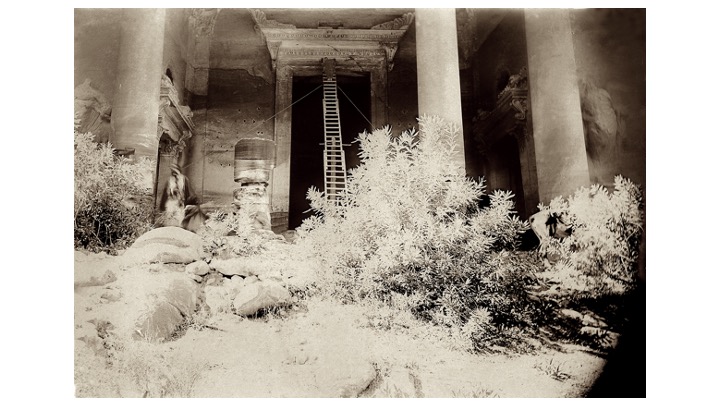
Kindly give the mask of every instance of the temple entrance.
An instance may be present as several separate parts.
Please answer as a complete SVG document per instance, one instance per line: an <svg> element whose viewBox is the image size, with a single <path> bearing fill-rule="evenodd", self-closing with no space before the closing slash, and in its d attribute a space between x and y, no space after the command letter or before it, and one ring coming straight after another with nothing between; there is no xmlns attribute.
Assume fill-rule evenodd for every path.
<svg viewBox="0 0 720 405"><path fill-rule="evenodd" d="M520 152L517 141L513 136L504 136L492 146L489 156L489 172L487 173L488 187L488 193L496 189L511 190L515 196L515 202L516 210L521 218L527 218L522 178L522 174L520 160Z"/></svg>
<svg viewBox="0 0 720 405"><path fill-rule="evenodd" d="M308 189L313 186L322 191L324 187L323 168L323 145L324 140L322 98L322 76L293 76L293 98L291 136L290 193L288 227L294 229L300 226L303 220L311 215L309 203L306 197ZM342 137L342 142L351 146L345 147L346 166L348 170L358 166L360 162L358 155L359 147L357 143L353 143L359 133L372 130L371 125L367 120L371 120L370 74L344 75L341 71L337 77L338 94Z"/></svg>

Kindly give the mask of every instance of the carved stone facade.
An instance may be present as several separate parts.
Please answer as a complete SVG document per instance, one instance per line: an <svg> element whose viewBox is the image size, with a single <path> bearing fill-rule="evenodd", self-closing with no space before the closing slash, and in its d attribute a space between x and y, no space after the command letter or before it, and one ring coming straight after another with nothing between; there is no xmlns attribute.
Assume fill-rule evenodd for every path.
<svg viewBox="0 0 720 405"><path fill-rule="evenodd" d="M486 154L493 144L503 137L509 135L514 136L518 141L518 146L523 147L527 139L527 117L528 107L527 103L528 93L527 68L523 68L519 73L511 76L506 87L499 93L496 107L491 111L479 111L473 119L473 131L481 154Z"/></svg>
<svg viewBox="0 0 720 405"><path fill-rule="evenodd" d="M160 99L157 136L159 140L163 134L167 134L175 143L193 136L194 126L192 119L192 112L189 107L181 105L178 100L177 90L168 76L163 75L161 82L160 93Z"/></svg>
<svg viewBox="0 0 720 405"><path fill-rule="evenodd" d="M273 171L270 194L274 225L287 229L287 224L277 224L286 220L289 207L291 131L292 116L291 112L293 79L294 75L320 75L322 71L322 61L326 59L335 59L337 72L369 73L371 85L371 119L374 126L379 127L387 123L387 73L391 70L399 42L406 32L413 20L413 13L408 13L389 22L376 25L369 29L310 28L298 28L294 25L267 19L262 10L252 10L252 16L256 24L255 29L264 37L271 59L276 82L275 125L275 133L274 140L277 146L277 163Z"/></svg>
<svg viewBox="0 0 720 405"><path fill-rule="evenodd" d="M336 29L330 28L300 29L291 24L285 24L267 19L264 13L260 10L253 10L252 15L256 24L255 28L263 35L272 59L273 69L277 68L279 59L289 65L314 65L322 58L335 58L340 65L345 65L349 68L368 71L370 67L382 63L378 60L384 60L388 68L392 70L392 62L398 47L398 43L409 27L413 20L413 13L408 13L401 17L387 23L377 25L369 29Z"/></svg>

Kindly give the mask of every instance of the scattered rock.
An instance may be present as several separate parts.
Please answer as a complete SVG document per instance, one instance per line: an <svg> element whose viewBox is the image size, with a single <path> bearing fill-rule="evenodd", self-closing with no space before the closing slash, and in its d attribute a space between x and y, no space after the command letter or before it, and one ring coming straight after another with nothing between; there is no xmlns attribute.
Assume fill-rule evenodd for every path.
<svg viewBox="0 0 720 405"><path fill-rule="evenodd" d="M175 280L161 296L158 302L151 306L151 310L149 311L136 322L137 327L132 337L136 339L141 339L149 341L167 341L182 323L185 318L194 312L197 304L197 286L193 283L177 280Z"/></svg>
<svg viewBox="0 0 720 405"><path fill-rule="evenodd" d="M202 246L203 244L201 237L194 233L178 227L160 227L145 233L136 240L131 247L126 250L122 256L122 260L128 264L139 263L180 263L185 264L201 260L203 252Z"/></svg>
<svg viewBox="0 0 720 405"><path fill-rule="evenodd" d="M101 296L101 298L106 300L110 302L115 302L119 301L122 297L122 293L120 292L114 293L107 291L109 292L104 292Z"/></svg>
<svg viewBox="0 0 720 405"><path fill-rule="evenodd" d="M253 276L245 277L243 280L243 285L249 285L258 282L259 280L258 276L252 275Z"/></svg>
<svg viewBox="0 0 720 405"><path fill-rule="evenodd" d="M167 302L160 302L156 307L143 321L139 323L138 328L132 337L137 340L156 341L160 342L169 340L172 335L177 328L183 321L183 317L180 311L175 307Z"/></svg>
<svg viewBox="0 0 720 405"><path fill-rule="evenodd" d="M245 277L255 274L253 270L253 262L245 258L217 259L216 257L209 265L210 268L224 275L229 276L239 275Z"/></svg>
<svg viewBox="0 0 720 405"><path fill-rule="evenodd" d="M191 263L184 268L187 273L199 276L203 276L209 273L211 269L209 265L203 260L199 260Z"/></svg>
<svg viewBox="0 0 720 405"><path fill-rule="evenodd" d="M215 272L214 271L207 274L206 279L206 285L213 286L218 286L223 284L224 278L221 273Z"/></svg>
<svg viewBox="0 0 720 405"><path fill-rule="evenodd" d="M589 326L602 328L606 328L608 325L601 320L591 315L587 314L583 314L577 311L570 309L563 309L559 311L565 316L571 318L580 322L585 326Z"/></svg>
<svg viewBox="0 0 720 405"><path fill-rule="evenodd" d="M564 308L566 309L561 309L560 312L566 317L574 319L580 321L582 321L584 315L577 311L570 309Z"/></svg>
<svg viewBox="0 0 720 405"><path fill-rule="evenodd" d="M227 289L223 287L209 286L205 290L205 303L208 307L211 314L224 313L229 313L230 309L231 297L230 297Z"/></svg>
<svg viewBox="0 0 720 405"><path fill-rule="evenodd" d="M254 232L262 237L267 240L272 241L285 241L285 238L281 235L275 234L273 231L265 229L257 229L252 232Z"/></svg>
<svg viewBox="0 0 720 405"><path fill-rule="evenodd" d="M265 281L267 280L281 282L283 279L281 273L278 271L272 271L267 273L258 275L257 278L261 281Z"/></svg>
<svg viewBox="0 0 720 405"><path fill-rule="evenodd" d="M297 239L298 238L297 233L295 230L289 230L284 232L283 231L282 235L288 243L294 243Z"/></svg>
<svg viewBox="0 0 720 405"><path fill-rule="evenodd" d="M393 397L418 397L418 393L416 393L415 381L413 377L407 369L392 368L382 380L380 387L387 389L388 393L393 394Z"/></svg>
<svg viewBox="0 0 720 405"><path fill-rule="evenodd" d="M263 281L261 282L253 283L242 288L233 301L234 310L237 315L244 316L252 315L263 309L277 306L290 302L291 296L288 290L278 283L270 281Z"/></svg>
<svg viewBox="0 0 720 405"><path fill-rule="evenodd" d="M75 277L74 288L84 287L97 286L102 286L108 284L117 280L116 275L110 270L106 270L101 276L89 275L85 274L84 277L76 271Z"/></svg>
<svg viewBox="0 0 720 405"><path fill-rule="evenodd" d="M358 397L360 393L367 389L370 384L375 380L377 373L373 365L367 362L362 362L354 364L352 368L344 367L328 367L327 371L332 373L332 378L328 378L328 386L323 389L328 397L350 398L354 398Z"/></svg>

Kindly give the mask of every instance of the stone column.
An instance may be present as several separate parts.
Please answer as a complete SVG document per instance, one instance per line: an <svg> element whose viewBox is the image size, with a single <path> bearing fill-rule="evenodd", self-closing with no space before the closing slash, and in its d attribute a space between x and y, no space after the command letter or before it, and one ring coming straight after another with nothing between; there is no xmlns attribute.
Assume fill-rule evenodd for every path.
<svg viewBox="0 0 720 405"><path fill-rule="evenodd" d="M543 10L527 10L525 14L528 56L528 76L530 95L532 131L534 140L539 200L545 204L558 195L567 196L580 186L588 186L590 181L583 126L575 58L570 21L568 10L560 9L547 9Z"/></svg>
<svg viewBox="0 0 720 405"><path fill-rule="evenodd" d="M118 69L111 122L113 130L112 143L116 148L135 148L135 157L148 157L156 165L158 152L158 121L160 88L162 72L165 19L165 9L124 9L124 13L118 60ZM156 173L152 173L153 181Z"/></svg>
<svg viewBox="0 0 720 405"><path fill-rule="evenodd" d="M383 60L378 67L374 67L371 71L371 119L373 127L369 129L371 130L382 127L389 124L387 110L387 63Z"/></svg>
<svg viewBox="0 0 720 405"><path fill-rule="evenodd" d="M276 84L275 122L276 162L275 167L272 173L270 190L271 212L272 227L274 231L281 232L288 229L288 220L290 195L291 141L292 108L288 108L292 103L292 95L293 75L292 68L288 66L278 66L276 72Z"/></svg>
<svg viewBox="0 0 720 405"><path fill-rule="evenodd" d="M418 105L419 115L437 115L458 127L455 143L458 152L455 157L457 164L465 171L464 144L462 128L462 117L456 18L455 9L416 9L415 15L418 94Z"/></svg>

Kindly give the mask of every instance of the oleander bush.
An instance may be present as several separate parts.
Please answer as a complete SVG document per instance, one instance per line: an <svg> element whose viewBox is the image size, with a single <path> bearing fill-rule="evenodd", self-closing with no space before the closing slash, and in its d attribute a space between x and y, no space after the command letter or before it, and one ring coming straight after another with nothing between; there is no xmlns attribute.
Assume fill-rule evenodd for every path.
<svg viewBox="0 0 720 405"><path fill-rule="evenodd" d="M540 205L539 209L548 209L552 215L560 215L574 229L569 237L562 239L550 239L543 248L547 251L553 252L560 258L558 262L550 266L546 275L550 280L560 283L566 291L592 297L616 294L623 294L633 289L638 281L638 269L639 249L643 233L643 208L641 189L631 181L620 176L616 176L612 193L599 184L580 188L567 198L556 197L546 206Z"/></svg>
<svg viewBox="0 0 720 405"><path fill-rule="evenodd" d="M76 122L74 134L74 244L76 248L84 248L95 252L102 251L113 253L128 246L140 235L151 228L152 204L151 189L147 188L143 176L149 171L150 163L144 159L134 162L127 158L115 155L111 143L98 144L93 141L94 137L93 133L80 133Z"/></svg>
<svg viewBox="0 0 720 405"><path fill-rule="evenodd" d="M480 208L479 202L484 193L484 184L465 177L463 170L454 163L456 128L435 117L424 117L419 120L420 130L393 135L388 127L359 135L361 165L349 173L344 198L338 203L328 200L316 189L309 189L308 196L315 215L305 221L299 230L300 237L311 245L327 271L319 276L325 290L348 302L374 299L409 310L422 320L460 330L473 342L473 349L483 350L490 344L509 344L521 327L531 326L542 311L529 296L528 288L535 283L533 262L519 260L515 253L521 233L528 229L528 224L515 215L512 192L496 191L489 195L489 206Z"/></svg>

